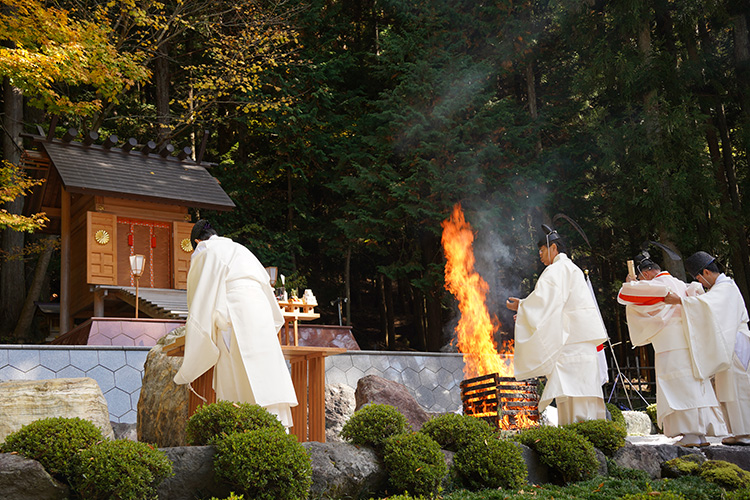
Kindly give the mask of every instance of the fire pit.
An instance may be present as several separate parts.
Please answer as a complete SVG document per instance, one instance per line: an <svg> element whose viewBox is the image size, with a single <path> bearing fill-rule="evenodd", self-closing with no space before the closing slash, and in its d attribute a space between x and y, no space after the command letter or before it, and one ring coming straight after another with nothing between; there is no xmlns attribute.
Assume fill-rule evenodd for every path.
<svg viewBox="0 0 750 500"><path fill-rule="evenodd" d="M464 380L460 385L464 415L472 415L485 420L493 426L505 430L517 430L539 425L538 399L538 380L518 381L511 377L501 377L496 373Z"/></svg>

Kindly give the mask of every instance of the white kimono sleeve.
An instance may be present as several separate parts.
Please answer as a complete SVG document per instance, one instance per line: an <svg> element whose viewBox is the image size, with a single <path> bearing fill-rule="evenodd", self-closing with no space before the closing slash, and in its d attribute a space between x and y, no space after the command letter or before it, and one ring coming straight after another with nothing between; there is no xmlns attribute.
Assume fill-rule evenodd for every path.
<svg viewBox="0 0 750 500"><path fill-rule="evenodd" d="M515 378L520 381L540 376L546 376L552 371L561 348L565 344L567 337L562 324L564 301L563 293L551 280L540 278L533 292L526 298L520 301L515 326L515 347L514 362Z"/></svg>
<svg viewBox="0 0 750 500"><path fill-rule="evenodd" d="M186 384L192 382L216 364L219 356L219 350L215 342L214 334L215 312L225 309L225 291L226 267L212 252L203 251L192 260L188 276L188 305L189 315L186 323L185 346L184 360L180 369L173 379L176 384Z"/></svg>
<svg viewBox="0 0 750 500"><path fill-rule="evenodd" d="M693 369L695 377L701 379L707 378L730 367L732 359L737 328L735 323L727 319L736 317L735 313L729 310L734 303L718 285L703 295L692 297L686 297L682 299L683 324L693 362Z"/></svg>

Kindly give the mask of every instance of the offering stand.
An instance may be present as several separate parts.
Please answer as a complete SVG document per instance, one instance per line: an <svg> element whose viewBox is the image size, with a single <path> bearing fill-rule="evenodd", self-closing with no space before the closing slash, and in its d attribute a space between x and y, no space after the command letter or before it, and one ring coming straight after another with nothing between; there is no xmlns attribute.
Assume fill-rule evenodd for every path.
<svg viewBox="0 0 750 500"><path fill-rule="evenodd" d="M326 347L288 346L282 345L282 352L291 365L291 376L299 406L292 408L293 427L289 431L297 437L299 442L312 441L325 442L325 357L346 352L345 348ZM216 396L213 386L213 368L211 368L192 383L193 390L207 401L202 399L191 390L189 394L189 405L188 416L192 415L200 405L216 402ZM164 352L171 356L184 356L185 336L180 336L172 343L164 347Z"/></svg>

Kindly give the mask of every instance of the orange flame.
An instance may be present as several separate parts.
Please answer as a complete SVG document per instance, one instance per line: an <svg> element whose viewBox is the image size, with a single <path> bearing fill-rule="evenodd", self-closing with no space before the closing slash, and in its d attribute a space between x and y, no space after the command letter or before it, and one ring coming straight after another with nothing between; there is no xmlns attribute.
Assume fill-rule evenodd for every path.
<svg viewBox="0 0 750 500"><path fill-rule="evenodd" d="M501 324L496 317L490 315L486 305L486 295L489 288L486 282L474 269L475 260L473 249L474 235L470 224L465 220L461 205L457 203L449 219L443 221L442 243L446 260L445 272L446 288L457 298L461 315L456 329L458 350L463 353L465 378L473 378L497 372L500 377L514 377L513 360L514 340L504 341L499 353L494 337ZM501 429L532 427L539 424L529 415L519 412L511 423L509 415L505 415L499 425ZM473 415L479 417L491 415L486 408L479 406ZM500 404L516 400L503 398Z"/></svg>
<svg viewBox="0 0 750 500"><path fill-rule="evenodd" d="M465 220L461 205L456 204L450 217L442 223L442 243L446 259L445 273L446 287L458 300L461 316L456 328L458 349L464 356L464 375L469 378L497 372L502 376L513 376L512 358L499 355L497 345L494 340L494 335L500 325L496 317L490 315L485 302L488 286L486 282L474 269L475 260L472 247L474 236L471 226ZM513 355L512 341L504 349L504 353Z"/></svg>

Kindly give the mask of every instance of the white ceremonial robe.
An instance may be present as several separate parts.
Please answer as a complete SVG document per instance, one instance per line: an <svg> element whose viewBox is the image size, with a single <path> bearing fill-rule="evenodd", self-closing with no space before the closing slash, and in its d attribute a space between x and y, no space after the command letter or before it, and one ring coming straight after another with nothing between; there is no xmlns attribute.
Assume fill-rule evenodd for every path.
<svg viewBox="0 0 750 500"><path fill-rule="evenodd" d="M520 300L516 318L514 363L515 379L520 380L543 376L547 377L547 382L539 403L540 413L555 398L557 403L561 425L583 420L606 418L596 347L606 341L607 335L582 271L562 252L542 272L532 293L524 299Z"/></svg>
<svg viewBox="0 0 750 500"><path fill-rule="evenodd" d="M692 355L701 369L710 375L715 373L716 395L722 406L730 433L736 435L750 435L750 373L748 373L748 356L750 356L750 331L747 324L748 316L741 293L733 280L722 273L711 288L704 294L683 299L683 317Z"/></svg>
<svg viewBox="0 0 750 500"><path fill-rule="evenodd" d="M173 380L178 384L190 383L214 366L213 385L217 399L258 404L277 416L285 427L292 427L291 407L298 404L291 378L276 334L284 323L283 316L270 285L268 275L261 263L249 250L227 238L213 236L208 240L200 242L192 258L188 276L187 296L189 313L186 325L185 354L183 364Z"/></svg>
<svg viewBox="0 0 750 500"><path fill-rule="evenodd" d="M627 306L626 312L631 341L634 347L652 344L655 352L657 409L658 422L667 436L672 437L687 434L712 435L724 435L727 431L720 405L709 379L699 379L695 377L687 341L683 328L681 305L667 305L663 300L670 290L682 298L687 296L688 285L673 277L667 272L661 272L650 281L633 281L624 283L618 295L618 302Z"/></svg>

